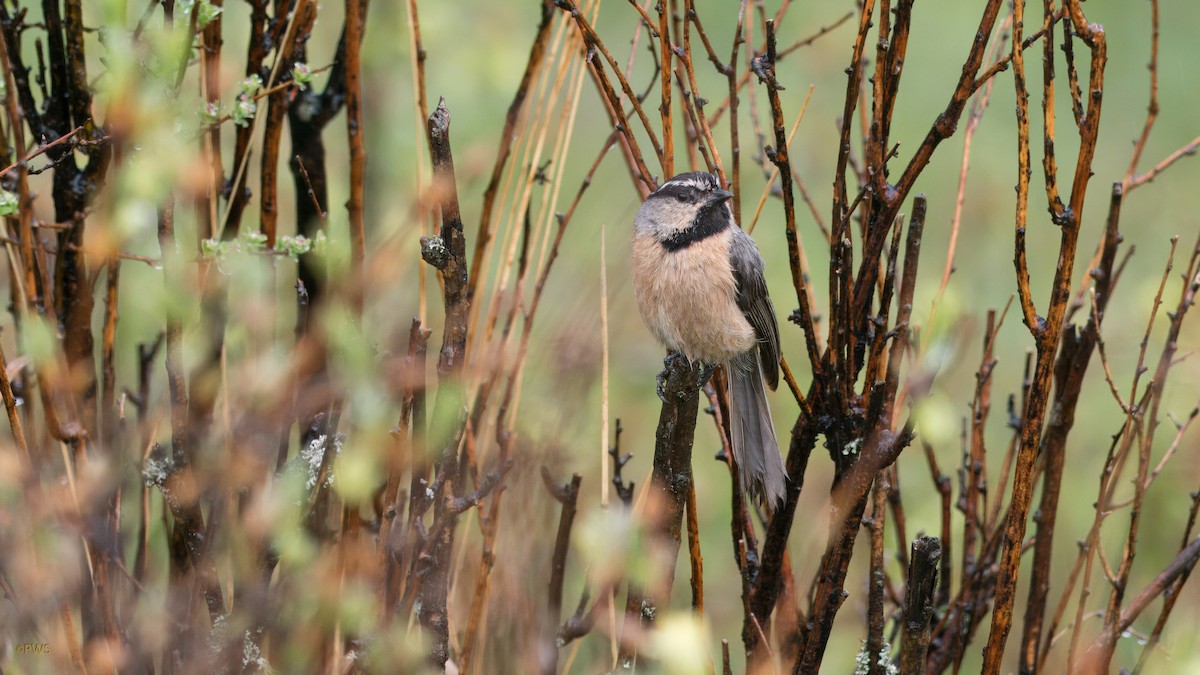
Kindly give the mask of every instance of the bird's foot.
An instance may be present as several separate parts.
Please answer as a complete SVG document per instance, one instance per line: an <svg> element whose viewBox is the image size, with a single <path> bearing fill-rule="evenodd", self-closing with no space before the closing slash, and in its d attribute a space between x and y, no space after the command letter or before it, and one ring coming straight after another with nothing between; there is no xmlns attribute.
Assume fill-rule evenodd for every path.
<svg viewBox="0 0 1200 675"><path fill-rule="evenodd" d="M698 367L697 388L703 388L711 378L716 367L716 364L711 364L699 363Z"/></svg>
<svg viewBox="0 0 1200 675"><path fill-rule="evenodd" d="M681 390L687 386L681 378L692 372L692 365L685 356L675 351L669 351L664 361L664 370L657 375L657 395L665 403L671 402L672 395L680 395Z"/></svg>

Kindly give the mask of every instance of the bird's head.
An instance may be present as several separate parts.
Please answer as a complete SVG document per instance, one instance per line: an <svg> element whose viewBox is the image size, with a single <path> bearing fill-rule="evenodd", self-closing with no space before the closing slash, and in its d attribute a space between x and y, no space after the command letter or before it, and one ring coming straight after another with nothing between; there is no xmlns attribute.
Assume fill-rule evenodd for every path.
<svg viewBox="0 0 1200 675"><path fill-rule="evenodd" d="M734 225L733 213L727 203L733 194L721 186L718 178L710 173L690 172L678 175L663 184L645 200L634 219L637 233L654 237L669 250L683 248Z"/></svg>

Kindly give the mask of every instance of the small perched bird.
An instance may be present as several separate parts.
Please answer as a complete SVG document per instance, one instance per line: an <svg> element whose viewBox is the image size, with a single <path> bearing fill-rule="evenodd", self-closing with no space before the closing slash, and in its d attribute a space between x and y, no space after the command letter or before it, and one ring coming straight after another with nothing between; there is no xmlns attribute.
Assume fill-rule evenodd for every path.
<svg viewBox="0 0 1200 675"><path fill-rule="evenodd" d="M706 366L727 365L733 457L740 468L743 493L765 496L768 508L773 508L784 496L786 471L781 458L763 383L776 389L779 375L779 332L763 274L764 262L753 240L737 225L728 201L732 196L713 174L694 172L677 175L651 194L636 213L632 246L632 274L635 297L645 325L664 346Z"/></svg>

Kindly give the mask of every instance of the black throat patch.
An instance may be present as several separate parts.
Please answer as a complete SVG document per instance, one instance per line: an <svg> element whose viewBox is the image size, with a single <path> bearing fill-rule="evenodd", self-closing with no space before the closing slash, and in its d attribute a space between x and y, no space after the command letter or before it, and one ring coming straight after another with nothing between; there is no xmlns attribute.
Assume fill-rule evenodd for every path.
<svg viewBox="0 0 1200 675"><path fill-rule="evenodd" d="M717 234L732 225L732 220L723 202L715 202L704 206L698 213L695 219L688 228L681 230L662 240L661 244L666 251L673 252L686 248L697 242Z"/></svg>

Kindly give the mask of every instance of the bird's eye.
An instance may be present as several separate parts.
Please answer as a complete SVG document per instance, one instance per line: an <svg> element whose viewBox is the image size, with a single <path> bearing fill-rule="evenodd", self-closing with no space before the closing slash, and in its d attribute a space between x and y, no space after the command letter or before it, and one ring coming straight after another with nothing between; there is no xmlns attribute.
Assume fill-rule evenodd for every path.
<svg viewBox="0 0 1200 675"><path fill-rule="evenodd" d="M689 201L688 195L683 193L676 194L676 198L679 202L684 203Z"/></svg>

